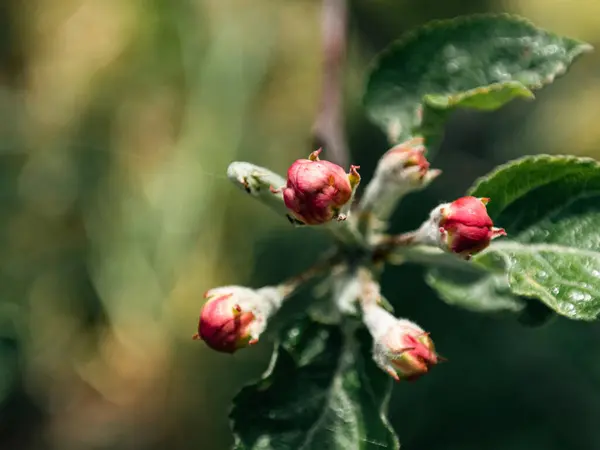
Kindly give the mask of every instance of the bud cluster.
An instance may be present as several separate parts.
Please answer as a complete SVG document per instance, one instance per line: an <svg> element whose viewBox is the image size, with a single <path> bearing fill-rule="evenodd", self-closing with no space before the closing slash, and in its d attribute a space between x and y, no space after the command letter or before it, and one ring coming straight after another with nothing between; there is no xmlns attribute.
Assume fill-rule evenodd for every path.
<svg viewBox="0 0 600 450"><path fill-rule="evenodd" d="M424 374L440 360L429 334L410 320L397 318L390 312L392 308L381 294L380 287L375 280L381 261L389 261L390 248L417 245L433 246L466 259L489 246L492 239L506 234L503 229L495 227L486 209L489 199L468 196L435 207L425 222L415 231L396 236L380 237L380 224L386 224L395 206L404 195L424 188L442 172L429 167L422 138L415 138L391 148L383 155L378 164L372 181L367 185L362 198L350 215L360 177L357 166L351 166L348 173L339 165L319 159L320 149L310 154L308 158L296 160L288 169L286 180L266 169L248 163L234 162L228 170L229 178L254 197L262 201L280 214L285 213L293 223L314 226L333 231L338 243L337 251L324 267L318 265L278 286L255 289L239 286L227 286L209 290L205 296L207 300L202 309L195 338L202 340L215 351L231 353L256 343L267 327L268 322L284 301L298 286L317 274L327 275L327 295L332 301L321 309L328 312L326 320L343 321L349 316L360 317L373 338L373 358L376 364L396 380L413 380Z"/></svg>

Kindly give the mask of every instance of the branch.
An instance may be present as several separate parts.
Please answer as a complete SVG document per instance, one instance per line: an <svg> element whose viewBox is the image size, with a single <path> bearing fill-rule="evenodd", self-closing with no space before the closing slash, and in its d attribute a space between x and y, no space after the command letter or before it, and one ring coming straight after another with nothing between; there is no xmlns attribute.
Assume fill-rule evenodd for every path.
<svg viewBox="0 0 600 450"><path fill-rule="evenodd" d="M324 147L330 160L344 167L348 165L349 158L345 132L343 113L343 64L345 60L347 35L347 9L346 0L323 0L322 11L323 74L322 79L322 89L319 110L313 128L313 142L316 147Z"/></svg>

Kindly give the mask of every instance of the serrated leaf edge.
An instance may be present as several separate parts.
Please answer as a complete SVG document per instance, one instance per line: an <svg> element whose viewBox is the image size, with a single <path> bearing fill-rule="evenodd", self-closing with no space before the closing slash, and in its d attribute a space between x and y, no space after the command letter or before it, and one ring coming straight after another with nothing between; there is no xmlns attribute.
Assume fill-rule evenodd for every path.
<svg viewBox="0 0 600 450"><path fill-rule="evenodd" d="M541 31L555 36L559 35L542 27L538 26L530 20L518 15L506 13L479 13L463 16L459 16L449 19L445 19L433 20L406 32L403 36L391 43L374 57L373 61L368 65L367 70L368 75L363 90L363 96L362 103L366 108L366 94L370 85L373 73L380 68L383 60L390 54L413 41L417 40L422 34L427 34L433 29L440 27L445 27L451 29L473 22L484 19L495 18L504 18L525 24L533 27ZM568 55L572 63L578 55L585 53L590 52L594 49L592 45L577 39L564 36L559 36L573 41L578 44ZM559 68L555 74L534 87L538 89L552 82L556 77L565 73L568 67ZM531 89L533 87L525 86Z"/></svg>

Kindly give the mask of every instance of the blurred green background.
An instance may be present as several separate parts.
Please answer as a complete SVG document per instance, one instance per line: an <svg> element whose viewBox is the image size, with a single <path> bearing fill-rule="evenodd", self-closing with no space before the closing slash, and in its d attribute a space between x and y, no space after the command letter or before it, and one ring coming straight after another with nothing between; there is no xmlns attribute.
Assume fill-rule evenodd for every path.
<svg viewBox="0 0 600 450"><path fill-rule="evenodd" d="M234 392L265 370L271 347L269 339L232 357L212 352L192 339L204 291L220 284L272 284L308 266L323 246L325 240L313 230L295 230L231 185L223 175L230 160L248 160L283 172L292 161L310 152L310 129L317 110L321 70L319 0L1 0L0 5L0 319L0 449L112 449L172 449L225 450L231 443L227 415ZM557 319L540 328L525 328L513 318L481 316L446 306L421 282L421 267L407 266L387 270L383 288L399 314L409 317L431 332L441 353L450 360L417 382L396 385L390 407L391 419L405 450L600 449L600 325ZM434 205L461 195L474 178L507 159L530 153L570 153L600 157L600 53L583 56L568 75L538 94L536 102L516 101L494 114L456 114L434 165L446 172L427 192L407 198L394 221L394 230L413 229ZM367 65L377 51L405 31L429 20L476 12L503 11L524 15L539 25L600 46L600 2L596 0L420 0L352 0L350 4L349 44L345 86L347 133L354 161L367 181L386 145L383 135L369 123L359 105Z"/></svg>

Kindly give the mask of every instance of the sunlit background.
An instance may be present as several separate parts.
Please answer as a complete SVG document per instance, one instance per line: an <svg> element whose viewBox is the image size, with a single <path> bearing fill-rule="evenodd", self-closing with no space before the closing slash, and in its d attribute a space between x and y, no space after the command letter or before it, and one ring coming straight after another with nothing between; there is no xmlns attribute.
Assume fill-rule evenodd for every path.
<svg viewBox="0 0 600 450"><path fill-rule="evenodd" d="M228 427L229 403L237 390L265 370L271 347L269 339L232 357L212 352L202 343L192 341L204 290L224 283L257 286L278 281L307 266L325 242L314 230L296 230L229 184L224 171L231 160L247 160L284 172L290 162L311 152L310 130L318 107L321 70L319 0L1 0L0 11L0 450L172 449L225 450L232 442ZM600 449L600 325L557 320L541 328L525 328L512 318L484 317L444 305L420 279L421 268L406 266L386 271L384 286L398 313L411 317L431 332L441 353L450 361L417 382L396 385L390 408L391 419L405 450ZM446 172L426 193L406 199L394 223L395 230L410 230L438 202L453 199L494 165L525 153L568 153L600 157L600 53L583 56L568 74L540 93L535 102L516 101L492 114L459 114L453 119L434 166ZM366 120L359 102L365 73L374 54L405 31L428 20L484 11L520 13L544 27L600 46L600 2L596 0L420 0L354 0L350 2L349 44L345 83L347 132L353 161L367 180L386 145L383 135Z"/></svg>

